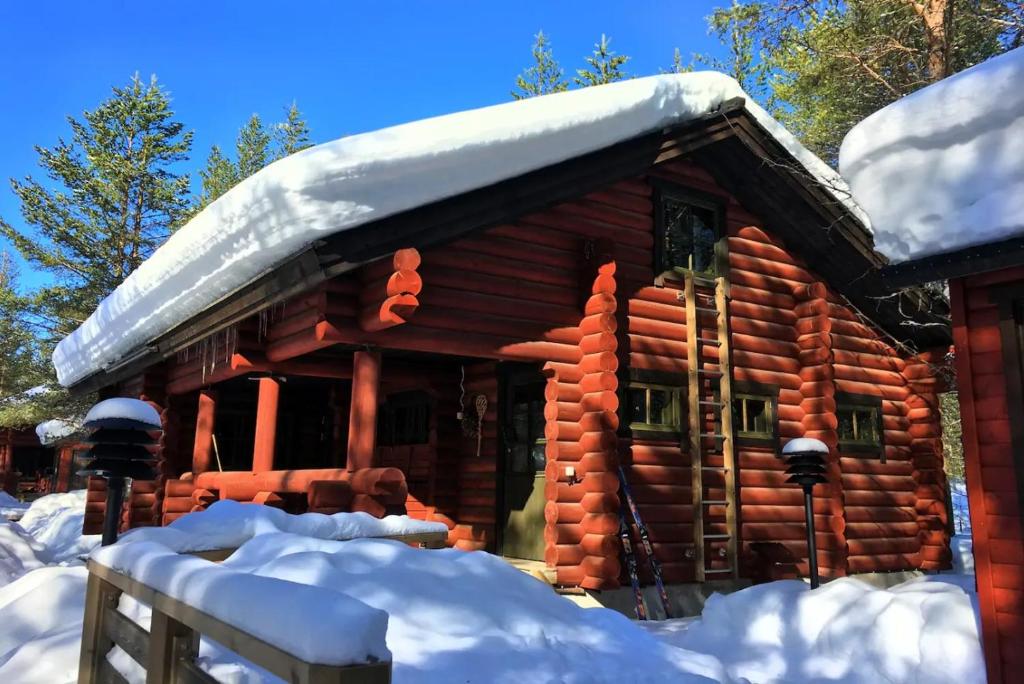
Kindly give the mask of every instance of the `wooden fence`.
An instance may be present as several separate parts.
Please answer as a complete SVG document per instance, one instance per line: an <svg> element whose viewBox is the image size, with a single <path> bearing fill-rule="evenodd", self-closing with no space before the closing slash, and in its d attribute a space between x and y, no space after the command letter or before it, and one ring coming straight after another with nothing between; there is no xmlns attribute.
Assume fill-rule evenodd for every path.
<svg viewBox="0 0 1024 684"><path fill-rule="evenodd" d="M108 661L107 654L116 644L146 670L146 684L208 684L218 681L196 665L200 636L205 636L249 661L286 681L298 684L388 684L391 680L391 662L383 662L346 666L333 666L306 662L246 632L105 566L89 561L89 572L79 668L79 684L121 684L127 681ZM124 593L152 607L151 627L148 632L118 610L119 598Z"/></svg>

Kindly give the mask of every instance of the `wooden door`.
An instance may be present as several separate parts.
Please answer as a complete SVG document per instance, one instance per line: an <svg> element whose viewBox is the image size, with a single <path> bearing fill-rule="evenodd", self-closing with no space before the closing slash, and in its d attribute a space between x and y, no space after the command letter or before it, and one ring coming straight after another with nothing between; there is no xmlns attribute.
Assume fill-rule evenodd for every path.
<svg viewBox="0 0 1024 684"><path fill-rule="evenodd" d="M543 377L534 368L510 367L504 371L504 385L499 408L501 445L503 452L503 528L501 550L503 556L543 561L544 545L545 466L544 409L544 393L545 383Z"/></svg>

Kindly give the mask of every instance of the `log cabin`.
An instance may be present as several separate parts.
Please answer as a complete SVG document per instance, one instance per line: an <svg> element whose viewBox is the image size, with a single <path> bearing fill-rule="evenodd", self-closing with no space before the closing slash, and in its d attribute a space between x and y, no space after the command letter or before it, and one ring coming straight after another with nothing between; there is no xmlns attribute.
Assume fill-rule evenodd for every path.
<svg viewBox="0 0 1024 684"><path fill-rule="evenodd" d="M0 427L0 489L12 495L35 494L44 494L50 492L54 460L54 453L52 449L41 442L33 429L21 427Z"/></svg>
<svg viewBox="0 0 1024 684"><path fill-rule="evenodd" d="M139 397L154 403L164 420L157 480L134 483L123 518L127 526L165 524L221 498L260 503L295 511L399 511L448 524L451 546L540 562L552 584L608 592L627 583L619 539L620 465L631 487L667 584L724 587L807 572L802 493L787 481L777 453L786 440L811 435L829 444L828 485L819 487L814 510L818 559L823 575L935 570L949 565L948 530L935 370L950 344L934 310L942 304L913 289L892 298L879 277L870 232L834 174L722 75L698 74L640 79L441 117L327 143L276 163L230 191L172 237L54 354L59 377L73 391ZM85 526L95 529L102 517L102 481L92 480Z"/></svg>
<svg viewBox="0 0 1024 684"><path fill-rule="evenodd" d="M963 450L982 641L989 683L1020 682L1024 668L1024 464L1024 334L1024 157L1024 49L1015 49L927 87L880 110L852 129L843 144L839 163L860 206L871 216L878 248L892 261L881 273L891 290L927 283L948 285L963 440Z"/></svg>

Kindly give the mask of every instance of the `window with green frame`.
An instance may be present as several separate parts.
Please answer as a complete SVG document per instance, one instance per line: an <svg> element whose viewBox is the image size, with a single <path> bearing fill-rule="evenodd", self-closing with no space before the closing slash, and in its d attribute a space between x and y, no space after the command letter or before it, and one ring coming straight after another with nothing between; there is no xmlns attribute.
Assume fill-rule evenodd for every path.
<svg viewBox="0 0 1024 684"><path fill-rule="evenodd" d="M878 452L884 460L882 419L882 408L880 399L873 397L854 395L839 395L837 399L837 430L840 450L868 452Z"/></svg>
<svg viewBox="0 0 1024 684"><path fill-rule="evenodd" d="M775 439L777 422L775 415L775 402L772 396L745 392L735 392L732 404L733 417L737 438L769 441Z"/></svg>
<svg viewBox="0 0 1024 684"><path fill-rule="evenodd" d="M657 223L657 267L660 273L678 268L711 275L716 272L716 247L721 235L721 209L715 202L691 197L684 191L665 189L659 193Z"/></svg>
<svg viewBox="0 0 1024 684"><path fill-rule="evenodd" d="M631 381L626 390L626 401L625 405L627 421L631 429L678 433L683 431L683 387L642 382Z"/></svg>

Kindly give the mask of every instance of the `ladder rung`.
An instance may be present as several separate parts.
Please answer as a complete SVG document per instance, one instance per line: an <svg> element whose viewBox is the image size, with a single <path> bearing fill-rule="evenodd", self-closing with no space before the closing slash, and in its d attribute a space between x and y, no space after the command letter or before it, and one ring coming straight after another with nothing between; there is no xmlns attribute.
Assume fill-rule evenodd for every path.
<svg viewBox="0 0 1024 684"><path fill-rule="evenodd" d="M713 286L717 285L717 279L713 277L702 276L695 273L691 273L691 277L692 277L695 283L701 283L706 285Z"/></svg>
<svg viewBox="0 0 1024 684"><path fill-rule="evenodd" d="M714 401L710 401L700 400L698 403L701 405L706 405L722 407L725 404L722 402Z"/></svg>
<svg viewBox="0 0 1024 684"><path fill-rule="evenodd" d="M704 570L705 574L717 574L732 573L732 568L720 569L715 569L705 568Z"/></svg>
<svg viewBox="0 0 1024 684"><path fill-rule="evenodd" d="M715 433L700 433L701 438L705 438L724 439L726 435Z"/></svg>
<svg viewBox="0 0 1024 684"><path fill-rule="evenodd" d="M729 505L729 502L726 500L706 500L701 503L706 506L711 505Z"/></svg>
<svg viewBox="0 0 1024 684"><path fill-rule="evenodd" d="M719 314L718 309L698 306L694 307L698 312Z"/></svg>
<svg viewBox="0 0 1024 684"><path fill-rule="evenodd" d="M722 344L720 340L716 338L712 339L712 338L697 337L697 341L705 344L709 344L720 345Z"/></svg>
<svg viewBox="0 0 1024 684"><path fill-rule="evenodd" d="M701 469L728 472L729 469L723 466L701 466Z"/></svg>
<svg viewBox="0 0 1024 684"><path fill-rule="evenodd" d="M725 534L706 534L702 536L706 540L713 539L717 540L718 539L729 539L731 535Z"/></svg>
<svg viewBox="0 0 1024 684"><path fill-rule="evenodd" d="M720 376L720 377L725 375L720 371L712 371L699 369L695 372L698 374Z"/></svg>

